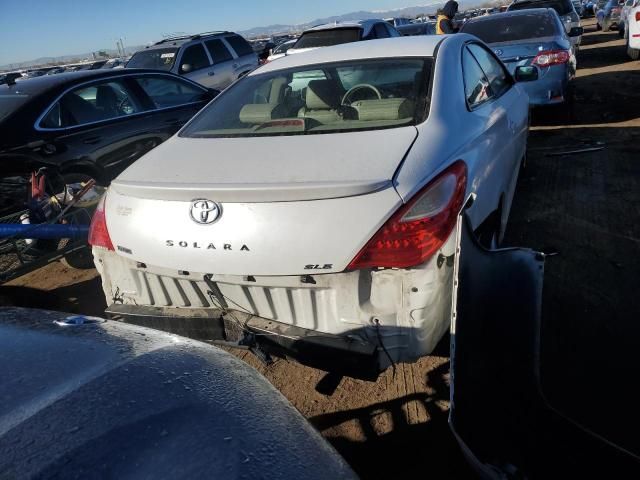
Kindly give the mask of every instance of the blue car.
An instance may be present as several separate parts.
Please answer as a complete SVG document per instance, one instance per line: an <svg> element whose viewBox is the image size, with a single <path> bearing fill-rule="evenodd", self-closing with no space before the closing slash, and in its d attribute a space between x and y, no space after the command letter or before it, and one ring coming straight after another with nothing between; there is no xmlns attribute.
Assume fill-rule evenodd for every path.
<svg viewBox="0 0 640 480"><path fill-rule="evenodd" d="M530 67L537 72L537 80L523 83L522 87L529 96L529 101L531 106L558 104L565 102L568 98L569 85L576 73L576 56L569 37L582 35L582 27L575 27L567 34L556 11L549 8L512 11L484 17L477 17L470 20L461 28L462 32L474 35L486 43L503 62L511 74L515 76L517 67Z"/></svg>

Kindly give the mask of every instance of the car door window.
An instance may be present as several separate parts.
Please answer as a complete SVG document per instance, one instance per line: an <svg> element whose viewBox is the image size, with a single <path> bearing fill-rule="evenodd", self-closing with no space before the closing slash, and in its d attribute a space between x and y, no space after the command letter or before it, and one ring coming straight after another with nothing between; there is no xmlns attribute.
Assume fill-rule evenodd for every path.
<svg viewBox="0 0 640 480"><path fill-rule="evenodd" d="M463 52L463 56L462 60L464 84L465 88L465 97L468 103L469 107L473 108L489 100L492 96L489 82L480 66L473 55L469 51L465 46Z"/></svg>
<svg viewBox="0 0 640 480"><path fill-rule="evenodd" d="M232 35L234 36L225 37L225 39L231 46L235 51L238 57L243 57L241 56L249 55L254 53L252 48L247 41L243 38L237 35Z"/></svg>
<svg viewBox="0 0 640 480"><path fill-rule="evenodd" d="M197 43L186 48L181 59L180 70L182 74L196 71L209 66L209 60L202 44L201 43Z"/></svg>
<svg viewBox="0 0 640 480"><path fill-rule="evenodd" d="M506 70L498 60L485 48L478 44L470 44L467 47L472 53L484 72L489 82L493 95L499 97L510 88L512 83L509 75Z"/></svg>
<svg viewBox="0 0 640 480"><path fill-rule="evenodd" d="M61 99L52 106L44 117L40 125L43 128L63 128L82 125L131 115L144 110L140 102L122 80L112 80L77 88L63 95Z"/></svg>
<svg viewBox="0 0 640 480"><path fill-rule="evenodd" d="M212 58L214 65L228 61L233 59L233 55L229 51L222 41L218 39L211 39L213 40L206 41L205 44Z"/></svg>
<svg viewBox="0 0 640 480"><path fill-rule="evenodd" d="M189 83L172 78L168 78L149 76L144 76L136 79L136 81L153 102L156 108L165 108L197 102L203 100L205 92L196 86Z"/></svg>

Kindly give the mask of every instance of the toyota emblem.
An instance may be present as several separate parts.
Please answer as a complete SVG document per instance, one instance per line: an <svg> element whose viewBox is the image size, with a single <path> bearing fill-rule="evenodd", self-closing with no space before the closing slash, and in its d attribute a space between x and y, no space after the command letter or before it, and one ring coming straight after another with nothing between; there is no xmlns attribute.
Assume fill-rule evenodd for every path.
<svg viewBox="0 0 640 480"><path fill-rule="evenodd" d="M198 199L191 202L190 215L193 221L199 224L206 225L212 224L220 218L222 211L222 207L215 202L205 199Z"/></svg>
<svg viewBox="0 0 640 480"><path fill-rule="evenodd" d="M495 49L497 50L494 50L494 53L498 56L502 56L503 54L503 50L499 49Z"/></svg>

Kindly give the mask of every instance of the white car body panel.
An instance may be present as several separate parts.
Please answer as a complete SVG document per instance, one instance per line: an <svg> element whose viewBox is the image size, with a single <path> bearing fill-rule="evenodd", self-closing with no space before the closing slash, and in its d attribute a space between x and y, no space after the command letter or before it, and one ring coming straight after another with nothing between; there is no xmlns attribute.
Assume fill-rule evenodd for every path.
<svg viewBox="0 0 640 480"><path fill-rule="evenodd" d="M628 46L633 49L637 50L640 49L640 22L636 19L636 15L640 14L640 2L636 2L635 7L631 8L628 13L627 21L625 24L626 33L625 35L628 40Z"/></svg>
<svg viewBox="0 0 640 480"><path fill-rule="evenodd" d="M502 226L506 224L520 163L526 148L529 106L526 94L516 85L498 98L471 111L467 109L461 72L461 52L463 44L476 38L459 33L453 36L409 37L345 44L287 57L259 68L252 75L298 66L363 58L415 57L432 56L438 47L429 118L419 126L332 134L236 139L196 139L174 137L142 158L113 183L106 199L106 221L116 252L97 247L93 249L108 304L164 306L174 311L218 308L203 277L209 274L233 309L285 324L334 335L357 335L360 340L379 345L377 335L381 335L393 361L413 361L431 352L449 327L455 246L455 228L437 253L422 265L407 269L369 269L346 272L345 268L372 236L399 207L454 161L464 160L468 170L466 196L475 198L468 212L475 229L498 207L501 198ZM216 223L206 226L196 224L188 217L191 201L202 196L220 202L224 213ZM380 365L389 366L389 357L379 351ZM243 181L251 185L234 192ZM304 281L311 274L315 283Z"/></svg>

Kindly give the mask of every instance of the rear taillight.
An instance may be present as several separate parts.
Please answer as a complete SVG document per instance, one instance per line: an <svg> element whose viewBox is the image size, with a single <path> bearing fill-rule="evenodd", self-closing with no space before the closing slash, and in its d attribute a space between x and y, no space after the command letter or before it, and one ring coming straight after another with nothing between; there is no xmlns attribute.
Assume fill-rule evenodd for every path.
<svg viewBox="0 0 640 480"><path fill-rule="evenodd" d="M635 15L635 20L638 22L640 22L640 11L638 12L636 12Z"/></svg>
<svg viewBox="0 0 640 480"><path fill-rule="evenodd" d="M542 67L546 67L554 65L563 64L568 62L570 58L570 52L565 50L556 50L554 51L544 51L539 53L535 58L532 63L533 65L537 65Z"/></svg>
<svg viewBox="0 0 640 480"><path fill-rule="evenodd" d="M349 270L377 267L394 268L407 268L422 264L434 255L449 237L456 223L458 215L463 203L466 190L467 170L464 162L458 161L439 175L394 214L370 240L349 265Z"/></svg>
<svg viewBox="0 0 640 480"><path fill-rule="evenodd" d="M88 242L91 246L105 248L113 251L114 248L107 228L105 210L105 205L106 193L101 199L93 215L89 231Z"/></svg>

